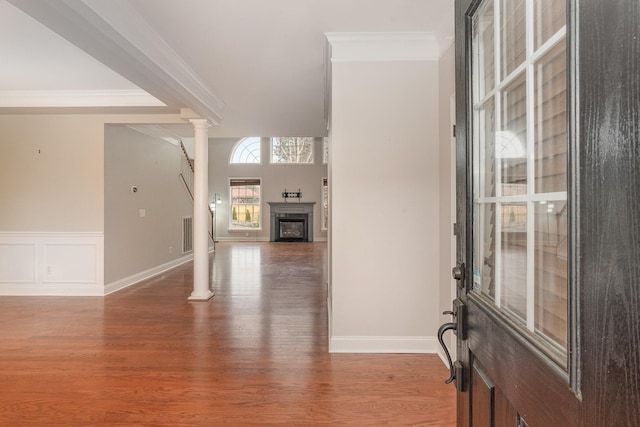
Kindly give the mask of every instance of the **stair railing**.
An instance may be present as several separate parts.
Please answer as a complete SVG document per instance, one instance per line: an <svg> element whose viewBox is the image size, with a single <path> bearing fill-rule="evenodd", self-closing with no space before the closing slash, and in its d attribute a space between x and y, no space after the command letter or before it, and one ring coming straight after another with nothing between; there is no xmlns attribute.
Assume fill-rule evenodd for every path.
<svg viewBox="0 0 640 427"><path fill-rule="evenodd" d="M194 200L192 189L194 185L194 167L193 162L188 155L185 147L180 140L180 147L183 153L179 175L192 201ZM214 244L215 246L214 233L214 213L210 206L207 207L210 215L209 236Z"/></svg>

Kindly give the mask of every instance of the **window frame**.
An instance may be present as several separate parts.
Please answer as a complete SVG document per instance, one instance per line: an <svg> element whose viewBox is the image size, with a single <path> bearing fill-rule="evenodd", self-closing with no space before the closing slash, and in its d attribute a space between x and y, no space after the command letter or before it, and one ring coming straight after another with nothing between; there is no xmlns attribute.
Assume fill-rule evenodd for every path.
<svg viewBox="0 0 640 427"><path fill-rule="evenodd" d="M483 223L479 211L490 205L494 205L497 212L502 213L502 206L521 202L527 206L526 232L529 237L535 234L535 206L546 203L569 202L568 187L565 191L545 192L538 192L535 187L535 157L533 152L536 135L536 128L534 120L536 95L534 91L535 77L535 65L549 52L560 43L567 43L567 24L563 26L537 47L534 47L532 23L526 22L526 59L506 76L502 75L502 45L500 0L489 0L477 9L491 2L493 6L494 54L493 85L488 90L484 86L485 80L478 73L482 66L473 66L471 93L472 111L472 126L471 130L473 174L472 202L474 211L473 218L472 235L476 233L476 222ZM513 195L502 194L502 187L496 184L495 195L484 195L481 167L484 163L484 143L479 135L484 131L480 113L484 105L493 100L493 124L497 134L502 127L502 95L507 88L523 75L526 83L526 134L527 194ZM477 293L480 301L485 301L504 313L516 323L523 336L533 340L537 349L541 351L565 372L569 371L570 355L572 351L571 324L567 324L566 349L561 349L547 338L536 331L534 312L535 290L533 271L535 265L533 240L529 239L527 245L527 270L526 275L527 297L527 306L523 325L517 318L501 301L502 284L499 273L495 277L495 295L491 297L483 294L475 288L475 265L473 260L472 270L474 274L472 292ZM481 232L472 237L472 246L486 241ZM500 258L496 257L494 269L498 273L502 269ZM495 221L495 234L501 236L501 221ZM501 169L496 165L496 182L501 182ZM472 35L470 41L472 48L481 51ZM496 239L495 253L501 253L500 239ZM571 308L567 306L567 318L570 323ZM532 9L527 9L527 16L532 16ZM527 7L531 7L533 1L526 1ZM567 281L567 293L571 285Z"/></svg>

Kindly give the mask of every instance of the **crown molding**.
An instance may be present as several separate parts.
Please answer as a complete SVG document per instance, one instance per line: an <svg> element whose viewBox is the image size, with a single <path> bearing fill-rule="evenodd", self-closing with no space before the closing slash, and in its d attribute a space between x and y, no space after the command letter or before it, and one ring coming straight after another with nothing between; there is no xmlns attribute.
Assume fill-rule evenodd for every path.
<svg viewBox="0 0 640 427"><path fill-rule="evenodd" d="M129 3L120 1L72 0L7 0L12 4L130 81L171 107L189 107L202 116L209 119L215 124L219 124L222 118L221 114L224 107L224 102L212 92L202 80Z"/></svg>
<svg viewBox="0 0 640 427"><path fill-rule="evenodd" d="M46 90L42 91L0 91L0 107L134 107L167 106L165 104L143 90L112 90L106 91L84 90Z"/></svg>
<svg viewBox="0 0 640 427"><path fill-rule="evenodd" d="M371 33L331 33L325 33L327 42L330 46L331 58L332 63L340 62L415 61L438 61L440 50L436 37L432 33L426 32Z"/></svg>

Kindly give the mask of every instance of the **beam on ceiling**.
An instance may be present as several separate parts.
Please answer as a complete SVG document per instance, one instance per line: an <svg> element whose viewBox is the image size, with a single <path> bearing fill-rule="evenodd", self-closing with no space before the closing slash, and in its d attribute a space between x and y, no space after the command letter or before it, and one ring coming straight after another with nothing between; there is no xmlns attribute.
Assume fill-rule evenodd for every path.
<svg viewBox="0 0 640 427"><path fill-rule="evenodd" d="M218 126L221 122L224 103L204 83L198 76L131 5L122 1L68 0L7 0L12 4L27 14L130 81L170 106L178 108L186 106Z"/></svg>

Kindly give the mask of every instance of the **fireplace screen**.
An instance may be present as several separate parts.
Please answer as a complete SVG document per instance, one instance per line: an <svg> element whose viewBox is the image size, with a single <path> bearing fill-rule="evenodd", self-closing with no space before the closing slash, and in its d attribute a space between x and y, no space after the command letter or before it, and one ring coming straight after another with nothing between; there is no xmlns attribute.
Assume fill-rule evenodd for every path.
<svg viewBox="0 0 640 427"><path fill-rule="evenodd" d="M290 218L279 218L277 222L278 228L277 238L276 241L307 241L306 219Z"/></svg>

